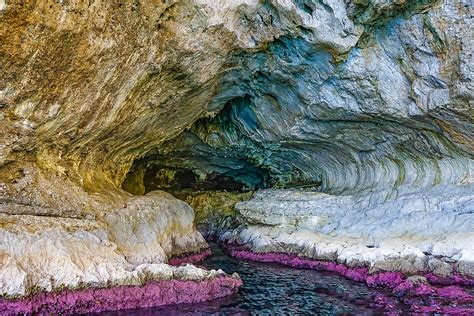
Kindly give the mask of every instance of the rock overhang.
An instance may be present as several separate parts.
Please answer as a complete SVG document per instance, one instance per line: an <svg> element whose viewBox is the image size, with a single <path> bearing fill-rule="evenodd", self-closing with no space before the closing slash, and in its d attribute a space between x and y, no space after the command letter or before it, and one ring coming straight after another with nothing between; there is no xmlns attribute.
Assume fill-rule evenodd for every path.
<svg viewBox="0 0 474 316"><path fill-rule="evenodd" d="M350 222L360 220L354 210L383 222L379 215L389 209L392 221L406 221L412 212L418 221L434 220L433 234L450 232L455 216L468 217L455 233L470 232L472 204L472 90L470 62L469 6L466 2L440 1L371 1L365 2L319 1L273 1L186 1L144 2L106 7L99 3L9 3L1 9L3 80L0 84L0 114L2 118L0 157L2 212L11 215L50 215L110 222L110 231L118 231L117 242L128 240L123 220L129 210L157 211L161 196L132 197L121 189L140 195L159 188L143 181L148 170L151 179L160 171L167 187L174 187L169 175L178 173L178 188L223 188L229 191L305 187L329 194L329 208L348 210L349 218L336 218L346 235L365 235L356 229L348 229ZM243 217L258 223L265 208L257 203ZM186 224L190 239L182 242L182 250L204 241ZM153 235L157 245L170 249L169 236ZM280 212L262 219L282 225ZM302 221L296 214L288 214L283 224ZM303 224L313 228L323 222L312 219ZM125 244L120 251L127 257L134 257ZM370 232L384 235L383 226L373 228ZM393 225L387 230L399 234L400 225ZM269 196L269 202L279 201L279 194ZM414 234L427 231L411 225ZM135 219L147 226L145 215ZM451 251L439 244L442 254ZM151 215L152 223L162 220ZM347 205L339 199L354 201ZM169 226L177 224L170 217ZM324 226L324 233L334 227Z"/></svg>

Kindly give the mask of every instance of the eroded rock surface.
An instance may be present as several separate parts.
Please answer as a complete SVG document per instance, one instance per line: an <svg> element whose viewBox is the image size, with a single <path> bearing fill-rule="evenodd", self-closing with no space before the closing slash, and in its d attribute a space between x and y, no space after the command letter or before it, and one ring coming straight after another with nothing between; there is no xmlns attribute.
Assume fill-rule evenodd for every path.
<svg viewBox="0 0 474 316"><path fill-rule="evenodd" d="M191 252L198 252L208 247L202 235L194 230L192 209L185 203L166 193L156 192L143 197L129 197L125 215L123 209L112 209L104 207L104 216L98 215L94 219L61 217L53 214L47 215L1 214L0 254L2 254L1 293L9 298L44 291L63 288L75 288L91 286L134 285L141 279L140 272L154 271L155 267L171 271L169 266L165 264L169 258Z"/></svg>
<svg viewBox="0 0 474 316"><path fill-rule="evenodd" d="M225 238L245 243L257 250L279 250L389 270L419 269L443 275L453 268L467 276L473 276L473 113L473 3L463 0L372 1L229 0L141 1L114 3L95 1L14 1L0 2L0 220L2 295L23 295L36 288L48 291L61 287L135 283L133 276L139 265L161 264L176 255L200 251L206 244L193 225L193 212L187 204L155 189L222 189L241 192L272 188L237 206L242 226L218 226Z"/></svg>
<svg viewBox="0 0 474 316"><path fill-rule="evenodd" d="M336 261L350 267L368 267L371 272L388 271L398 271L410 274L415 274L421 271L430 272L443 277L450 276L456 271L468 277L474 277L472 268L474 249L474 219L468 205L472 200L471 191L461 191L456 195L455 188L451 188L450 193L437 192L431 193L429 202L424 200L425 192L413 194L417 197L408 197L369 205L365 199L357 201L353 196L342 197L313 192L274 190L262 191L249 201L238 203L236 207L240 220L244 225L224 233L221 237L229 242L248 245L253 251L267 253L275 252L297 254L303 257L324 260Z"/></svg>

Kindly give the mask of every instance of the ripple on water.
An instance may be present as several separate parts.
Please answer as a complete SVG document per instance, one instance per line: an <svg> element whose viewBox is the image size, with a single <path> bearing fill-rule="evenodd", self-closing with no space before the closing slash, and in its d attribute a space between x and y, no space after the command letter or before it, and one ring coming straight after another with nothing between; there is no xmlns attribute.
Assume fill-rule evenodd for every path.
<svg viewBox="0 0 474 316"><path fill-rule="evenodd" d="M377 296L385 296L384 291L370 288L361 283L348 280L340 276L325 272L291 268L278 264L262 263L240 260L228 256L215 244L211 244L213 255L205 260L202 265L210 269L221 269L228 273L238 272L244 283L239 293L234 295L212 301L195 304L182 304L171 306L165 306L146 309L121 311L105 314L116 315L151 315L198 314L325 314L331 315L338 314L348 314L367 315L384 313L382 307L376 305ZM399 304L400 311L405 310L406 306Z"/></svg>

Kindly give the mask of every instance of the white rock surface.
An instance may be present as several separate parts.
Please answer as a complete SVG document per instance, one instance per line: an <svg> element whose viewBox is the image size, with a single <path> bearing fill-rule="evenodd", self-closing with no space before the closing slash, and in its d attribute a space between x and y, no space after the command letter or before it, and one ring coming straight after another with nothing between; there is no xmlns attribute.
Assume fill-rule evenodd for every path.
<svg viewBox="0 0 474 316"><path fill-rule="evenodd" d="M110 211L104 214L103 220L107 225L111 234L111 239L119 246L120 250L125 256L128 262L135 264L164 262L171 255L177 255L188 252L196 252L207 246L206 242L200 233L195 230L194 223L194 213L191 207L186 203L174 198L170 195L163 192L151 192L144 197L131 197L124 208Z"/></svg>
<svg viewBox="0 0 474 316"><path fill-rule="evenodd" d="M134 264L128 261L126 256L121 251L121 247L114 242L111 234L105 224L91 220L24 215L10 215L0 214L0 221L2 225L0 233L0 296L9 297L24 296L37 291L50 291L63 288L104 287L119 285L139 285L151 280L179 279L188 280L200 280L224 274L222 271L206 270L190 265L183 267L174 267L164 263L152 263ZM132 226L134 221L129 221ZM153 231L148 232L153 236ZM136 228L141 229L137 224Z"/></svg>
<svg viewBox="0 0 474 316"><path fill-rule="evenodd" d="M465 184L456 186L441 186L417 192L382 201L366 196L338 196L315 192L295 190L265 190L258 193L249 201L239 202L236 206L241 226L223 234L221 238L230 241L246 244L253 250L259 252L289 252L316 259L333 260L352 266L360 265L370 267L372 271L382 270L411 272L424 271L432 271L437 274L445 275L451 273L451 264L455 264L458 271L469 276L474 276L473 264L474 238L474 197L472 185Z"/></svg>

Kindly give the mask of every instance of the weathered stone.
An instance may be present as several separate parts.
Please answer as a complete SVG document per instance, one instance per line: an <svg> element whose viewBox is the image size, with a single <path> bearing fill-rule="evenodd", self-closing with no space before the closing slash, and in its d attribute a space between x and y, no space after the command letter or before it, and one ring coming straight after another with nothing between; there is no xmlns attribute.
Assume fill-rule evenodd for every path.
<svg viewBox="0 0 474 316"><path fill-rule="evenodd" d="M238 214L217 228L221 240L245 243L255 252L284 252L360 266L410 272L427 268L426 262L433 256L472 277L474 225L473 99L472 6L468 0L366 1L227 0L141 1L108 2L92 1L0 1L0 235L2 292L7 295L24 295L36 288L50 291L62 286L97 286L109 281L119 285L137 281L129 275L141 264L161 264L172 256L200 250L206 244L193 225L193 214L188 205L162 193L150 193L164 185L198 189L215 180L224 190L236 188L240 191L267 190L236 206ZM22 256L19 246L28 249Z"/></svg>

